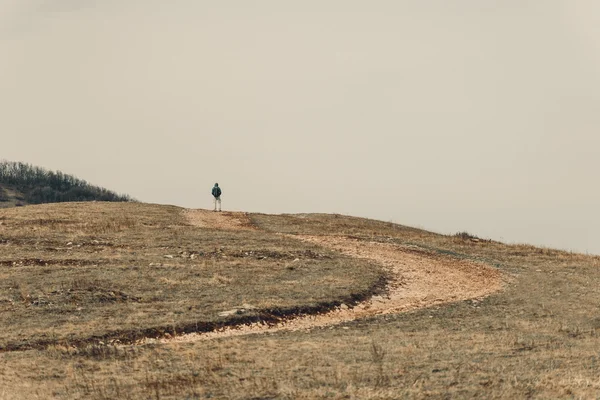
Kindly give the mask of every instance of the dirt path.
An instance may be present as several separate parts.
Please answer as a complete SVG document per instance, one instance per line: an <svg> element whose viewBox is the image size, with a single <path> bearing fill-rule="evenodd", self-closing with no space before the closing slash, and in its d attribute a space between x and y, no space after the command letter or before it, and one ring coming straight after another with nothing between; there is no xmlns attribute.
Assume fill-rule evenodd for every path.
<svg viewBox="0 0 600 400"><path fill-rule="evenodd" d="M256 228L252 224L246 213L240 212L217 212L206 210L197 210L189 209L184 211L184 216L189 224L201 227L228 230L255 230Z"/></svg>
<svg viewBox="0 0 600 400"><path fill-rule="evenodd" d="M317 244L340 252L349 256L365 259L383 266L389 271L392 278L388 286L388 296L376 296L352 308L343 306L336 310L323 314L300 317L269 326L260 323L220 331L198 334L190 334L158 341L178 341L183 342L286 330L308 330L337 324L371 316L389 314L440 304L469 299L477 299L502 289L503 281L502 274L497 270L484 264L443 256L415 247L385 243L369 242L341 236L304 236L288 235L300 240ZM215 213L199 210L187 210L186 215L191 224L218 229L253 229L245 213Z"/></svg>

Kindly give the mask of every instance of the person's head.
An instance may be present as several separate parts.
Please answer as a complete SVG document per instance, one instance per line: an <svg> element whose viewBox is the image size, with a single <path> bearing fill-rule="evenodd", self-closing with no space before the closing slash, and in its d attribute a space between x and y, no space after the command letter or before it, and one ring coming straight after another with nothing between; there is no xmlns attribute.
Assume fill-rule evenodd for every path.
<svg viewBox="0 0 600 400"><path fill-rule="evenodd" d="M220 185L217 183L216 182L214 186L217 187Z"/></svg>

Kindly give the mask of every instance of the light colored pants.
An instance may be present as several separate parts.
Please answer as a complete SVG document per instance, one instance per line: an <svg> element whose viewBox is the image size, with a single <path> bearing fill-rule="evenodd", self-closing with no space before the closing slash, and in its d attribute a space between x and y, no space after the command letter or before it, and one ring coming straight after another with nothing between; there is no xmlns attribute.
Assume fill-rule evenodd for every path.
<svg viewBox="0 0 600 400"><path fill-rule="evenodd" d="M217 203L218 205L218 211L221 211L221 201L220 196L218 197L214 197L214 210L217 211Z"/></svg>

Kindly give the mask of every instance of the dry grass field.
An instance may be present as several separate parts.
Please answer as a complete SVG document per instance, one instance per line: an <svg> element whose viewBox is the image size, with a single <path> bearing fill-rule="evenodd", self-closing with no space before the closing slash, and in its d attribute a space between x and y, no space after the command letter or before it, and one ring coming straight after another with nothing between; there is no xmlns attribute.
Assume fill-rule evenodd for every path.
<svg viewBox="0 0 600 400"><path fill-rule="evenodd" d="M239 399L554 398L596 398L600 396L600 257L477 239L466 234L446 236L383 222L336 215L247 215L228 213L196 221L177 207L129 203L69 203L0 210L0 399L62 398L67 399ZM357 304L366 298L410 291L420 269L424 275L441 277L426 281L434 292L468 290L443 271L461 271L481 282L497 283L496 271L503 284L488 295L427 302L403 312L381 313L295 330L268 330L240 335L191 336L189 341L183 333L207 331L230 325L295 318ZM362 252L366 248L385 249L407 268L406 282L393 286L389 266Z"/></svg>

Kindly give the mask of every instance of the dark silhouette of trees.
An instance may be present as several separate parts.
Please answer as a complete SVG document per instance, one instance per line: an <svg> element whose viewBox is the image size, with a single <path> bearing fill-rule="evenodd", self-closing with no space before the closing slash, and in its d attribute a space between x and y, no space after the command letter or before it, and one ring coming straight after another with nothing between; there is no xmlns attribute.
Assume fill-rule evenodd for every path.
<svg viewBox="0 0 600 400"><path fill-rule="evenodd" d="M72 175L65 174L59 171L52 171L20 162L0 161L0 186L6 186L22 194L23 201L30 204L83 201L102 201L125 202L134 200L127 195L121 195L107 189L92 185ZM4 190L0 187L0 201L6 197Z"/></svg>

